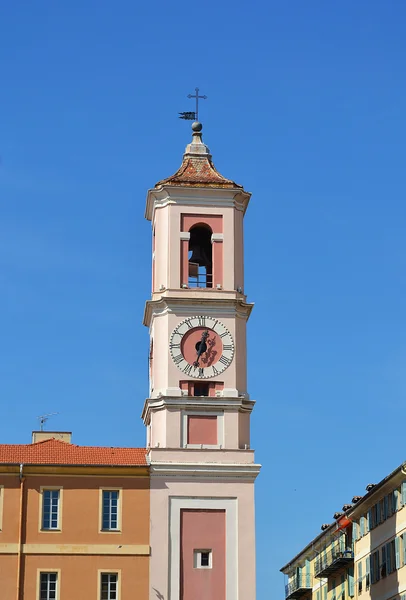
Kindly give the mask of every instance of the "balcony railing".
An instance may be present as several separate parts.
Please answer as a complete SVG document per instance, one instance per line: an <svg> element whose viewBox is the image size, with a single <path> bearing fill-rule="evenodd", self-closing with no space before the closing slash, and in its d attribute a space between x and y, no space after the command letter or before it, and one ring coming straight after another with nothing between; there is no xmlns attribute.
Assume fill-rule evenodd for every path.
<svg viewBox="0 0 406 600"><path fill-rule="evenodd" d="M325 577L339 569L352 563L354 559L354 555L351 548L342 549L338 546L325 553L321 553L316 559L315 561L314 572L316 578Z"/></svg>
<svg viewBox="0 0 406 600"><path fill-rule="evenodd" d="M308 591L312 589L311 575L307 574L308 575L297 575L293 577L285 587L285 594L286 600L294 599L299 598Z"/></svg>

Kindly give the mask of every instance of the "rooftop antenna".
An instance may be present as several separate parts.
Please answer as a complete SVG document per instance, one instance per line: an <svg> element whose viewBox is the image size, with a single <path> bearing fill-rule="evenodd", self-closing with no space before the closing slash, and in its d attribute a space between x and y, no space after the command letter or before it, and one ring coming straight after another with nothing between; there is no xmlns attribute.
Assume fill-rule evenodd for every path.
<svg viewBox="0 0 406 600"><path fill-rule="evenodd" d="M40 425L40 431L42 431L44 430L44 426L47 420L52 416L60 414L59 412L53 412L55 413L50 413L36 417L39 419Z"/></svg>

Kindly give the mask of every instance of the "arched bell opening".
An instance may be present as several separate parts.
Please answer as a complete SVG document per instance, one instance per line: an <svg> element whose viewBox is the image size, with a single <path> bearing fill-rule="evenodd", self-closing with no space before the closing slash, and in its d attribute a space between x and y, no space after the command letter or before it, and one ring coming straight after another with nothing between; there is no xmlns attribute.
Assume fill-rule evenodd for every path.
<svg viewBox="0 0 406 600"><path fill-rule="evenodd" d="M210 228L204 224L200 224L190 228L190 237L188 251L188 283L189 287L212 288L213 282L212 247L211 237L212 233Z"/></svg>

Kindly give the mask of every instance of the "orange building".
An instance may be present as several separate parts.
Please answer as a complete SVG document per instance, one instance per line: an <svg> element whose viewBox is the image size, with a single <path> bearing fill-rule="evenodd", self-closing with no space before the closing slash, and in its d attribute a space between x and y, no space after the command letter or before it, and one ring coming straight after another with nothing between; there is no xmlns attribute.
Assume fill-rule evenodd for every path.
<svg viewBox="0 0 406 600"><path fill-rule="evenodd" d="M71 599L118 600L122 598L147 599L149 592L149 471L146 460L146 450L139 448L84 447L71 444L70 433L34 432L32 445L0 445L0 600L48 600Z"/></svg>

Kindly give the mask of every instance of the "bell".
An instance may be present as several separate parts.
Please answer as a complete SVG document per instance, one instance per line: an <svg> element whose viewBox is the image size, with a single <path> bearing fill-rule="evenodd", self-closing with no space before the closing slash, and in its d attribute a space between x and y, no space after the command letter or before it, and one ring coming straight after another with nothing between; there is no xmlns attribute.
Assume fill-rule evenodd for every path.
<svg viewBox="0 0 406 600"><path fill-rule="evenodd" d="M190 250L192 250L192 254L190 258L189 259L189 263L194 263L198 265L199 266L205 266L207 263L207 259L204 255L200 246L195 246Z"/></svg>

